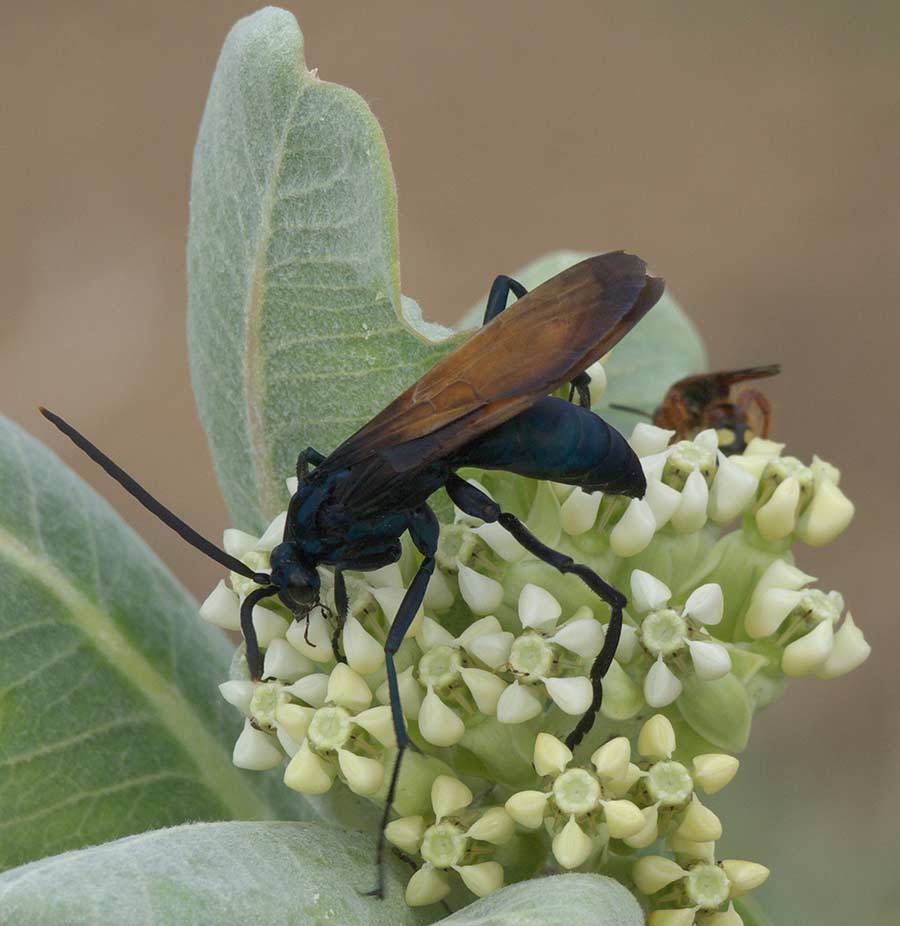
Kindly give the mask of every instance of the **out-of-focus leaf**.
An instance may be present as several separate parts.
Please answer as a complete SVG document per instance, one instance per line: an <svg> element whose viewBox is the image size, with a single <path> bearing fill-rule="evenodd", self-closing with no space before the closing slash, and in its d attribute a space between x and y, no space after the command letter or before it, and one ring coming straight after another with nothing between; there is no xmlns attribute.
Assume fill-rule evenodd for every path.
<svg viewBox="0 0 900 926"><path fill-rule="evenodd" d="M221 633L199 620L193 600L118 515L41 444L10 422L0 418L0 768L0 869L46 855L160 826L200 819L298 817L310 811L279 783L232 767L231 748L239 726L235 712L218 697L217 683L226 678L231 648Z"/></svg>
<svg viewBox="0 0 900 926"><path fill-rule="evenodd" d="M404 904L403 890L409 871L391 856L388 868L387 897L382 901L360 894L374 884L374 839L316 823L245 823L235 822L184 826L152 832L36 862L0 875L0 922L40 926L122 926L139 923L148 926L230 926L234 924L265 924L271 926L410 926L426 921Z"/></svg>
<svg viewBox="0 0 900 926"><path fill-rule="evenodd" d="M474 903L440 921L441 926L642 926L644 921L643 913L629 891L616 881L599 875L579 874L567 874L531 880L512 885Z"/></svg>
<svg viewBox="0 0 900 926"><path fill-rule="evenodd" d="M237 23L226 40L214 76L195 151L189 239L189 343L194 387L221 485L235 525L260 532L287 501L284 479L293 473L298 451L310 445L326 453L381 409L436 361L454 341L449 330L422 322L418 306L400 297L395 186L383 133L365 102L350 89L323 81L305 67L302 35L292 14L269 7Z"/></svg>
<svg viewBox="0 0 900 926"><path fill-rule="evenodd" d="M670 385L684 376L702 371L706 366L705 350L698 332L667 289L657 305L611 352L605 364L609 385L603 400L596 408L607 420L628 435L637 421L646 419L632 413L611 409L610 403L626 405L653 413ZM570 266L592 255L583 252L559 251L541 257L512 274L530 290ZM466 327L481 324L486 296L463 316L462 325ZM650 273L654 272L651 259Z"/></svg>

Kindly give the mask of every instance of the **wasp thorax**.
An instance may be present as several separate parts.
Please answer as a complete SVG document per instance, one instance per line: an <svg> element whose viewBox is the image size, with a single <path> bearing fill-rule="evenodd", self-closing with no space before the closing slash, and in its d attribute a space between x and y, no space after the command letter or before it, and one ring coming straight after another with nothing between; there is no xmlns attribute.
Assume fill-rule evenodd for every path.
<svg viewBox="0 0 900 926"><path fill-rule="evenodd" d="M640 630L641 641L646 649L654 656L666 656L674 654L684 647L688 629L686 619L675 610L666 608L649 614L643 619Z"/></svg>
<svg viewBox="0 0 900 926"><path fill-rule="evenodd" d="M438 868L448 868L460 864L465 856L468 840L463 830L457 825L449 821L443 821L431 826L424 833L421 844L420 853L423 859Z"/></svg>
<svg viewBox="0 0 900 926"><path fill-rule="evenodd" d="M418 668L420 681L427 687L442 688L448 687L460 679L460 669L462 665L462 658L458 650L446 645L440 645L431 649L420 659Z"/></svg>
<svg viewBox="0 0 900 926"><path fill-rule="evenodd" d="M510 669L516 674L522 676L544 677L550 674L554 660L554 652L552 647L543 637L535 633L526 633L515 640L512 645L508 661Z"/></svg>
<svg viewBox="0 0 900 926"><path fill-rule="evenodd" d="M314 749L321 752L325 752L342 748L349 741L352 731L351 716L347 710L338 706L327 706L317 710L309 725L307 736Z"/></svg>

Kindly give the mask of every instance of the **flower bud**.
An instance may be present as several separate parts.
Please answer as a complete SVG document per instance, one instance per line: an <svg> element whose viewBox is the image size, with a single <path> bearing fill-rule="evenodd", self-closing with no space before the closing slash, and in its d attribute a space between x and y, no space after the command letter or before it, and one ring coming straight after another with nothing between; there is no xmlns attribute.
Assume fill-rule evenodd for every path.
<svg viewBox="0 0 900 926"><path fill-rule="evenodd" d="M591 681L587 678L582 676L558 678L547 677L543 679L545 687L551 699L565 713L571 715L583 715L589 707L593 698L593 690Z"/></svg>
<svg viewBox="0 0 900 926"><path fill-rule="evenodd" d="M430 865L424 865L413 874L408 883L405 892L405 899L408 906L413 907L429 905L444 899L451 891L445 875Z"/></svg>
<svg viewBox="0 0 900 926"><path fill-rule="evenodd" d="M782 671L787 675L793 677L801 677L815 674L824 667L833 649L834 641L833 622L827 619L820 622L806 635L792 642L786 647L782 657Z"/></svg>
<svg viewBox="0 0 900 926"><path fill-rule="evenodd" d="M577 823L574 815L570 815L569 819L561 831L554 838L552 844L552 852L558 863L564 868L568 870L574 869L587 860L593 849L593 841L585 834Z"/></svg>
<svg viewBox="0 0 900 926"><path fill-rule="evenodd" d="M285 639L277 638L271 642L265 654L264 661L263 678L275 678L294 682L302 676L313 672L314 668L313 663L302 655Z"/></svg>
<svg viewBox="0 0 900 926"><path fill-rule="evenodd" d="M316 708L323 706L328 692L329 676L322 673L318 673L301 678L293 684L283 690Z"/></svg>
<svg viewBox="0 0 900 926"><path fill-rule="evenodd" d="M647 483L658 481L662 480L664 473L666 464L672 448L667 448L666 450L653 454L641 457L640 461Z"/></svg>
<svg viewBox="0 0 900 926"><path fill-rule="evenodd" d="M376 671L383 665L385 657L382 645L369 634L358 620L354 616L349 615L345 624L342 635L342 640L345 656L350 667L362 675L370 674Z"/></svg>
<svg viewBox="0 0 900 926"><path fill-rule="evenodd" d="M631 606L639 612L644 613L661 609L667 604L672 594L668 586L649 573L637 569L632 571L630 580L631 594Z"/></svg>
<svg viewBox="0 0 900 926"><path fill-rule="evenodd" d="M861 665L868 657L871 651L871 647L865 640L861 630L854 623L852 616L848 611L846 618L834 637L834 643L831 653L825 663L816 674L817 678L826 679L836 678L849 672Z"/></svg>
<svg viewBox="0 0 900 926"><path fill-rule="evenodd" d="M384 777L384 768L382 763L370 758L358 755L346 749L338 749L338 761L341 772L349 787L354 793L364 796L370 796L378 793L383 783Z"/></svg>
<svg viewBox="0 0 900 926"><path fill-rule="evenodd" d="M658 479L647 480L647 486L644 498L650 508L655 520L657 531L669 522L681 503L681 495L677 490Z"/></svg>
<svg viewBox="0 0 900 926"><path fill-rule="evenodd" d="M260 649L265 649L276 639L284 637L289 626L288 621L270 609L259 606L255 606L252 611L252 620Z"/></svg>
<svg viewBox="0 0 900 926"><path fill-rule="evenodd" d="M534 766L538 775L560 775L574 756L571 750L560 740L548 733L542 732L537 735L534 751Z"/></svg>
<svg viewBox="0 0 900 926"><path fill-rule="evenodd" d="M555 631L548 642L557 644L574 653L586 659L592 659L599 653L602 648L605 637L605 628L593 617L589 608L579 609L579 614L582 610L591 615L581 618L574 618Z"/></svg>
<svg viewBox="0 0 900 926"><path fill-rule="evenodd" d="M751 504L758 486L759 477L720 452L718 456L719 466L710 491L709 512L711 520L718 524L725 524L738 516Z"/></svg>
<svg viewBox="0 0 900 926"><path fill-rule="evenodd" d="M700 530L706 522L709 497L709 491L707 483L699 469L694 469L689 473L682 491L678 507L671 517L671 525L680 533L692 533Z"/></svg>
<svg viewBox="0 0 900 926"><path fill-rule="evenodd" d="M404 584L399 562L394 562L375 570L363 572L363 574L369 586L374 587L384 587L403 588Z"/></svg>
<svg viewBox="0 0 900 926"><path fill-rule="evenodd" d="M383 705L370 708L356 715L353 719L354 723L363 729L383 745L391 748L396 747L396 737L390 706Z"/></svg>
<svg viewBox="0 0 900 926"><path fill-rule="evenodd" d="M503 631L478 636L468 641L465 645L466 650L472 655L493 669L497 669L503 666L508 662L512 645L515 638L512 633Z"/></svg>
<svg viewBox="0 0 900 926"><path fill-rule="evenodd" d="M478 897L484 897L498 890L503 886L504 874L502 866L493 860L481 863L463 866L454 866L454 870L459 874L461 879L469 890Z"/></svg>
<svg viewBox="0 0 900 926"><path fill-rule="evenodd" d="M515 831L514 821L503 807L489 807L469 829L467 834L470 838L488 842L494 845L503 845L511 839Z"/></svg>
<svg viewBox="0 0 900 926"><path fill-rule="evenodd" d="M431 801L437 822L450 815L468 806L473 801L473 795L470 789L462 782L448 775L439 775L434 780L431 791Z"/></svg>
<svg viewBox="0 0 900 926"><path fill-rule="evenodd" d="M780 588L771 588L761 594L754 594L744 620L746 632L754 640L774 634L787 617L802 601L806 592L802 590L792 590Z"/></svg>
<svg viewBox="0 0 900 926"><path fill-rule="evenodd" d="M499 722L506 724L516 724L524 722L538 716L543 710L543 706L540 700L529 690L528 686L521 685L518 681L514 681L503 692L498 700L496 716Z"/></svg>
<svg viewBox="0 0 900 926"><path fill-rule="evenodd" d="M645 699L648 705L655 708L664 707L672 703L680 696L683 687L681 682L668 667L664 662L660 654L645 677L643 690Z"/></svg>
<svg viewBox="0 0 900 926"><path fill-rule="evenodd" d="M739 860L724 860L721 864L731 884L730 897L734 898L742 896L762 884L768 879L770 872L768 868L757 863Z"/></svg>
<svg viewBox="0 0 900 926"><path fill-rule="evenodd" d="M240 631L240 603L237 594L225 585L224 580L220 580L202 604L199 611L201 617L208 622L226 630L235 631Z"/></svg>
<svg viewBox="0 0 900 926"><path fill-rule="evenodd" d="M498 522L488 522L474 529L474 533L482 540L499 556L508 563L516 562L527 555L525 548Z"/></svg>
<svg viewBox="0 0 900 926"><path fill-rule="evenodd" d="M598 776L601 780L612 779L620 779L627 773L630 761L630 743L627 737L621 736L609 741L595 751L591 757L591 761L594 766Z"/></svg>
<svg viewBox="0 0 900 926"><path fill-rule="evenodd" d="M656 714L644 723L639 733L638 742L638 752L644 757L658 759L669 759L676 748L676 741L674 729L668 718L661 714Z"/></svg>
<svg viewBox="0 0 900 926"><path fill-rule="evenodd" d="M372 700L372 693L365 681L360 675L344 663L338 663L330 673L326 694L326 701L339 705L353 712L358 712L368 708Z"/></svg>
<svg viewBox="0 0 900 926"><path fill-rule="evenodd" d="M656 528L656 520L648 503L644 499L635 499L631 500L625 512L609 534L610 547L617 556L624 557L634 556L644 550L653 538Z"/></svg>
<svg viewBox="0 0 900 926"><path fill-rule="evenodd" d="M835 483L827 480L817 481L813 497L798 522L797 533L801 540L811 546L822 546L831 542L845 530L854 516L855 507Z"/></svg>
<svg viewBox="0 0 900 926"><path fill-rule="evenodd" d="M707 795L716 793L726 786L734 777L739 767L739 759L723 754L704 754L693 757L693 777L695 782Z"/></svg>
<svg viewBox="0 0 900 926"><path fill-rule="evenodd" d="M609 800L602 803L609 834L612 838L626 838L635 835L645 827L645 821L640 809L629 800Z"/></svg>
<svg viewBox="0 0 900 926"><path fill-rule="evenodd" d="M385 838L391 843L406 852L411 854L418 851L426 828L425 821L422 816L410 816L394 820L388 823L384 831Z"/></svg>
<svg viewBox="0 0 900 926"><path fill-rule="evenodd" d="M756 513L756 522L760 533L766 540L777 541L789 536L795 529L800 497L800 483L796 476L789 476L778 484L771 497Z"/></svg>
<svg viewBox="0 0 900 926"><path fill-rule="evenodd" d="M668 446L670 441L675 435L675 431L661 428L645 422L637 422L628 441L637 456L644 457L664 451Z"/></svg>
<svg viewBox="0 0 900 926"><path fill-rule="evenodd" d="M393 624L402 601L405 597L406 590L402 588L386 587L371 588L372 597L376 600L384 615L388 625ZM420 606L410 626L410 634L415 635L418 631L424 616L422 607Z"/></svg>
<svg viewBox="0 0 900 926"><path fill-rule="evenodd" d="M231 680L217 686L224 700L235 707L245 715L249 715L250 705L257 684L248 680Z"/></svg>
<svg viewBox="0 0 900 926"><path fill-rule="evenodd" d="M288 765L284 773L284 782L288 787L301 793L313 795L326 793L331 788L336 771L333 766L311 751L308 743L305 739L301 744L300 748Z"/></svg>
<svg viewBox="0 0 900 926"><path fill-rule="evenodd" d="M639 849L646 848L653 844L658 838L658 806L654 804L641 810L644 823L643 827L635 833L625 838L625 842L629 847Z"/></svg>
<svg viewBox="0 0 900 926"><path fill-rule="evenodd" d="M256 771L262 771L277 767L283 760L284 754L273 737L255 728L246 720L242 731L235 743L232 758L233 763L236 767Z"/></svg>
<svg viewBox="0 0 900 926"><path fill-rule="evenodd" d="M731 671L731 659L728 651L721 643L704 641L688 640L687 644L689 648L692 661L697 676L704 681L712 681L725 676Z"/></svg>
<svg viewBox="0 0 900 926"><path fill-rule="evenodd" d="M432 612L441 613L452 607L455 599L454 592L447 577L441 569L436 569L430 578L425 594L424 603Z"/></svg>
<svg viewBox="0 0 900 926"><path fill-rule="evenodd" d="M722 826L717 816L700 802L694 794L677 831L678 835L693 842L701 842L714 841L721 838Z"/></svg>
<svg viewBox="0 0 900 926"><path fill-rule="evenodd" d="M279 704L275 710L275 719L278 729L283 729L297 744L301 743L306 736L308 728L315 713L314 708L293 704Z"/></svg>
<svg viewBox="0 0 900 926"><path fill-rule="evenodd" d="M480 712L488 717L496 714L498 701L506 686L506 682L491 673L480 669L462 667L459 671L464 683L471 693Z"/></svg>
<svg viewBox="0 0 900 926"><path fill-rule="evenodd" d="M462 720L436 695L432 686L428 686L427 693L419 710L418 723L420 731L424 739L433 745L440 747L447 747L458 743L465 733L465 726Z"/></svg>
<svg viewBox="0 0 900 926"><path fill-rule="evenodd" d="M523 627L532 628L546 628L555 624L561 614L561 606L554 596L539 586L529 583L522 588L518 600L518 615Z"/></svg>
<svg viewBox="0 0 900 926"><path fill-rule="evenodd" d="M560 511L560 522L564 531L571 536L577 536L585 533L593 527L603 497L601 492L586 492L577 486L562 504Z"/></svg>
<svg viewBox="0 0 900 926"><path fill-rule="evenodd" d="M259 539L253 535L237 529L230 528L223 531L223 546L226 552L238 559L242 559L249 553L255 550Z"/></svg>
<svg viewBox="0 0 900 926"><path fill-rule="evenodd" d="M454 646L456 641L452 634L438 622L426 615L416 637L417 642L424 652L439 646Z"/></svg>
<svg viewBox="0 0 900 926"><path fill-rule="evenodd" d="M707 583L694 590L687 599L683 608L683 616L694 619L707 626L717 625L721 622L724 611L724 600L721 586L715 583Z"/></svg>
<svg viewBox="0 0 900 926"><path fill-rule="evenodd" d="M712 863L714 860L715 842L697 842L681 837L677 831L670 834L667 840L670 850L678 856L693 860L702 860Z"/></svg>
<svg viewBox="0 0 900 926"><path fill-rule="evenodd" d="M643 857L636 863L632 871L632 877L639 891L645 895L652 895L668 885L684 877L688 873L676 862L662 856L653 855Z"/></svg>
<svg viewBox="0 0 900 926"><path fill-rule="evenodd" d="M693 926L695 919L695 908L692 907L688 908L658 910L650 913L648 920L648 926Z"/></svg>
<svg viewBox="0 0 900 926"><path fill-rule="evenodd" d="M476 615L487 615L496 611L503 599L503 586L492 578L482 575L464 564L459 563L458 581L461 595L468 606Z"/></svg>
<svg viewBox="0 0 900 926"><path fill-rule="evenodd" d="M544 792L532 790L518 792L508 799L505 805L505 809L513 820L523 826L530 829L538 829L542 824L549 796Z"/></svg>
<svg viewBox="0 0 900 926"><path fill-rule="evenodd" d="M256 550L263 551L271 553L274 547L281 543L284 538L286 519L287 521L287 511L283 511L272 520L256 544Z"/></svg>
<svg viewBox="0 0 900 926"><path fill-rule="evenodd" d="M728 911L710 914L703 919L703 926L744 926L744 922L740 916L734 908L733 904L729 903Z"/></svg>

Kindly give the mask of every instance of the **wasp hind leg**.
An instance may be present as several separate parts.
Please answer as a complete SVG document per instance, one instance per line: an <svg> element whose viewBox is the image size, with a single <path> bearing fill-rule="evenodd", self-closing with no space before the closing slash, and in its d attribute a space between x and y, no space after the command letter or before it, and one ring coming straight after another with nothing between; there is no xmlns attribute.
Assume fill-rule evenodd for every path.
<svg viewBox="0 0 900 926"><path fill-rule="evenodd" d="M325 455L311 447L308 447L299 453L296 465L296 474L299 482L302 483L307 477L309 473L309 466L319 466L325 459Z"/></svg>
<svg viewBox="0 0 900 926"><path fill-rule="evenodd" d="M474 486L454 474L447 482L446 489L452 501L465 513L491 523L498 522L530 553L564 573L576 575L610 607L611 614L602 649L591 666L590 673L593 695L591 704L566 739L566 746L573 751L590 730L601 706L603 697L602 680L610 666L619 642L622 624L622 613L627 601L624 595L589 568L576 562L570 557L545 545L527 529L517 517L502 510L491 498Z"/></svg>
<svg viewBox="0 0 900 926"><path fill-rule="evenodd" d="M390 628L385 645L385 662L392 718L397 747L397 751L388 787L377 847L376 863L377 867L377 885L369 894L379 897L384 897L384 873L385 829L389 821L398 782L404 751L411 745L403 715L394 657L399 649L423 602L428 584L435 569L437 548L439 536L439 524L432 510L425 505L413 513L407 526L414 544L424 557L401 602Z"/></svg>
<svg viewBox="0 0 900 926"><path fill-rule="evenodd" d="M498 275L493 283L488 298L482 324L487 324L506 309L510 292L514 293L517 299L521 299L528 291L522 283L506 275ZM580 406L587 408L591 407L589 387L592 378L586 373L582 372L571 380L568 401L572 401L577 391Z"/></svg>

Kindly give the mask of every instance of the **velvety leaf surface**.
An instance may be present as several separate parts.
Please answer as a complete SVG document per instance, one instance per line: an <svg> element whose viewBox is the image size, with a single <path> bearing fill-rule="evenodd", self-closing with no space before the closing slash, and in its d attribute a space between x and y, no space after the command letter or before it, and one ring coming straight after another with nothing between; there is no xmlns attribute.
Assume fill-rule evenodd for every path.
<svg viewBox="0 0 900 926"><path fill-rule="evenodd" d="M598 875L582 874L566 874L535 879L509 886L494 894L477 901L439 922L442 926L642 926L644 919L642 912L631 894L619 882Z"/></svg>
<svg viewBox="0 0 900 926"><path fill-rule="evenodd" d="M36 862L0 875L0 922L45 926L185 926L224 926L254 924L274 926L410 926L425 920L405 905L402 892L410 870L392 857L388 870L387 897L383 902L360 894L374 884L374 839L320 824L300 823L222 823L192 825L151 832Z"/></svg>
<svg viewBox="0 0 900 926"><path fill-rule="evenodd" d="M193 600L112 508L39 443L9 421L0 418L0 670L0 869L46 855L159 826L200 819L299 817L305 805L282 786L231 766L231 748L239 727L236 713L219 698L216 685L227 676L231 648L222 634L200 621Z"/></svg>
<svg viewBox="0 0 900 926"><path fill-rule="evenodd" d="M328 453L433 364L446 349L425 337L448 338L449 330L423 323L414 302L400 299L395 186L382 129L363 100L348 88L320 80L304 63L302 35L292 14L269 7L237 23L227 38L216 69L195 149L189 240L189 345L194 386L222 489L235 524L247 530L261 530L288 501L283 479L293 474L298 451L309 445Z"/></svg>
<svg viewBox="0 0 900 926"><path fill-rule="evenodd" d="M628 435L638 420L646 420L634 414L611 409L610 404L622 404L645 410L651 415L670 385L684 376L702 371L706 366L706 355L700 335L667 289L659 302L643 320L614 348L605 364L609 384L606 394L596 409L611 423ZM570 266L591 255L585 252L559 251L541 257L511 274L530 290ZM480 324L487 298L486 294L463 318L463 325L467 327ZM651 255L639 255L648 260L650 273L655 273ZM508 272L505 268L497 267L497 273Z"/></svg>

